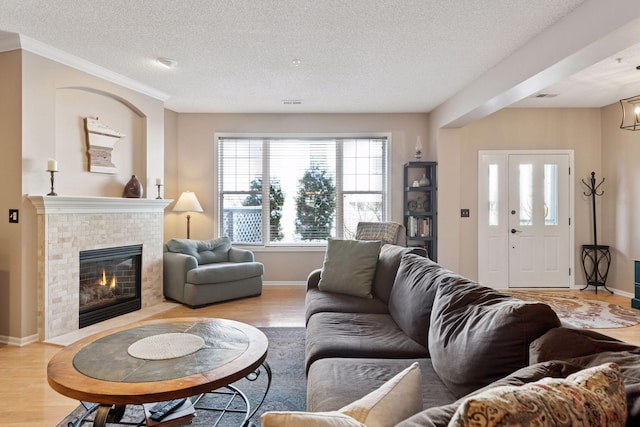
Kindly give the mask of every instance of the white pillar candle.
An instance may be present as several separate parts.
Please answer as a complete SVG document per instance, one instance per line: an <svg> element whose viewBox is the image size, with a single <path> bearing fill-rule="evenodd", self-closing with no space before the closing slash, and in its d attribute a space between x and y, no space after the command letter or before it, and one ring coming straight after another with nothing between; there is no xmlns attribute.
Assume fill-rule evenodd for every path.
<svg viewBox="0 0 640 427"><path fill-rule="evenodd" d="M162 179L160 178L156 178L156 185L162 185Z"/></svg>
<svg viewBox="0 0 640 427"><path fill-rule="evenodd" d="M58 165L57 160L53 159L49 159L48 162L47 171L58 171Z"/></svg>

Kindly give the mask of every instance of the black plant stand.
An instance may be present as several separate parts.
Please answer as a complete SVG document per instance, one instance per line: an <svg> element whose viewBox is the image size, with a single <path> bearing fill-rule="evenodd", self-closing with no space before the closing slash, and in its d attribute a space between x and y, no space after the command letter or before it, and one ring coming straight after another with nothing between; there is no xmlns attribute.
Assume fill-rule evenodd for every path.
<svg viewBox="0 0 640 427"><path fill-rule="evenodd" d="M593 224L593 231L594 243L591 245L582 245L582 263L587 281L586 286L580 290L585 290L590 286L594 286L596 295L599 287L602 287L609 292L614 293L606 287L606 283L611 261L610 246L598 245L597 240L597 232L596 209L595 197L603 195L603 192L598 192L598 188L603 184L604 178L596 186L595 172L592 172L589 184L582 180L589 190L583 194L592 198Z"/></svg>

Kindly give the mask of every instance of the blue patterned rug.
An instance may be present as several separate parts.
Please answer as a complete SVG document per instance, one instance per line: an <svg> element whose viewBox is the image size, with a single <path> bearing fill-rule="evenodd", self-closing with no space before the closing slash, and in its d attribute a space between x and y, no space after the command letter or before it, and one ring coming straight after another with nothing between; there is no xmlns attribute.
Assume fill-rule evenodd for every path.
<svg viewBox="0 0 640 427"><path fill-rule="evenodd" d="M304 328L260 328L269 339L269 346L267 361L271 369L273 378L271 386L264 403L251 420L255 426L260 426L260 416L264 411L281 410L304 410L306 405L306 378L304 372L304 356L305 334ZM239 426L244 415L236 413L227 413L220 420L220 413L202 410L197 410L195 417L184 422L171 423L171 426ZM262 397L267 383L267 376L262 368L259 377L251 382L245 378L233 384L244 392L250 403L252 411ZM123 418L117 423L110 423L109 426L146 426L142 405L127 405ZM86 412L85 406L81 405L56 426L58 427L69 427ZM206 395L196 408L205 405L210 407L214 399L227 399L226 396ZM229 409L244 410L244 404L240 398L236 396ZM81 426L92 426L93 415L89 415ZM215 406L221 406L224 402L215 402Z"/></svg>

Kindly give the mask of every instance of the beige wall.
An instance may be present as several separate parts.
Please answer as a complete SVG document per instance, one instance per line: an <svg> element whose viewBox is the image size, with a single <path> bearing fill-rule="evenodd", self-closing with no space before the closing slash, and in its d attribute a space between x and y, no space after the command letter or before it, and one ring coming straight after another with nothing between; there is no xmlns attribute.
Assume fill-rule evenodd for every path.
<svg viewBox="0 0 640 427"><path fill-rule="evenodd" d="M439 176L439 263L470 278L477 279L478 273L477 234L477 167L479 150L514 150L551 149L574 150L575 169L572 176L575 186L575 240L576 256L574 268L577 286L584 283L584 275L579 257L581 245L591 243L591 214L590 201L584 197L580 181L589 177L592 170L601 171L600 109L514 109L502 110L460 129L447 129L439 131L438 150ZM470 208L471 218L460 218L460 208ZM615 288L623 285L611 283ZM451 184L444 178L452 179Z"/></svg>
<svg viewBox="0 0 640 427"><path fill-rule="evenodd" d="M48 158L57 158L60 171L56 176L56 190L59 194L120 197L124 186L133 173L138 175L147 190L164 172L164 109L163 102L26 51L16 50L0 54L0 83L2 95L0 106L7 111L0 120L11 120L3 126L3 144L0 152L3 157L2 177L8 185L2 186L4 213L10 208L20 208L20 225L0 224L3 253L0 253L2 289L10 298L3 298L0 319L0 339L19 345L37 335L37 274L34 261L37 255L36 226L35 210L26 196L30 194L47 194L50 189L49 175L45 172ZM81 120L86 116L97 116L116 129L126 132L127 140L116 143L115 154L120 172L116 176L88 172L86 166L86 147ZM155 190L148 195L156 197Z"/></svg>
<svg viewBox="0 0 640 427"><path fill-rule="evenodd" d="M21 51L16 51L0 53L0 127L2 131L0 135L0 157L2 161L0 169L0 211L7 216L9 209L20 209L22 201L21 182L21 118L22 114L21 105ZM21 319L25 310L22 303L21 272L22 253L19 249L21 245L21 228L20 224L9 223L6 216L0 222L0 336L19 336L21 328ZM20 217L21 223L25 219Z"/></svg>
<svg viewBox="0 0 640 427"><path fill-rule="evenodd" d="M182 191L190 190L195 192L205 212L191 214L191 237L197 239L207 239L217 235L215 220L215 199L214 178L216 173L214 151L214 134L218 132L275 133L317 133L390 132L392 136L390 159L392 200L391 219L402 222L402 167L405 162L413 160L416 138L421 135L425 152L431 153L428 141L428 114L177 114L177 131L174 142L169 136L175 131L169 126L165 147L166 165L176 165L177 175L167 187L166 197L176 199ZM289 252L256 251L256 258L265 264L265 281L304 281L311 270L322 266L324 251L306 252L293 250ZM169 213L166 218L166 237L186 237L185 215ZM167 113L173 120L175 113ZM433 160L424 155L423 160Z"/></svg>
<svg viewBox="0 0 640 427"><path fill-rule="evenodd" d="M621 113L621 106L617 103L602 108L602 165L601 172L596 170L597 175L606 178L602 188L604 192L598 208L598 214L601 225L598 236L599 244L611 245L612 262L607 285L630 293L634 293L634 260L640 260L640 132L629 131L620 129Z"/></svg>

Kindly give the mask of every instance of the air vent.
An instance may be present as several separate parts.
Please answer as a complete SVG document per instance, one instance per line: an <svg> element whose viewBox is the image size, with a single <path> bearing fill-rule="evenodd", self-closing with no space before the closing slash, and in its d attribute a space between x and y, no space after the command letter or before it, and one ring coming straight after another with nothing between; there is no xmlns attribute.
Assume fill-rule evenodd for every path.
<svg viewBox="0 0 640 427"><path fill-rule="evenodd" d="M283 104L286 105L300 105L304 102L301 100L285 99L284 101L283 99Z"/></svg>
<svg viewBox="0 0 640 427"><path fill-rule="evenodd" d="M534 98L552 98L558 96L558 94L551 94L545 93L542 93L535 95Z"/></svg>

